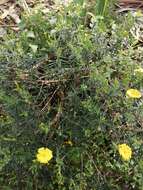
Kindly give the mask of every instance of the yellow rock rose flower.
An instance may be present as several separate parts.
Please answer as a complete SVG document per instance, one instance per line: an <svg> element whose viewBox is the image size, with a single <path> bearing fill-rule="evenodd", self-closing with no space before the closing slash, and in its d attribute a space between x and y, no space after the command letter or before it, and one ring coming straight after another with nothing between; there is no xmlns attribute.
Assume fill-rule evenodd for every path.
<svg viewBox="0 0 143 190"><path fill-rule="evenodd" d="M53 154L51 150L47 148L41 147L43 148L39 148L38 151L37 156L36 154L37 161L43 164L47 164L53 157Z"/></svg>
<svg viewBox="0 0 143 190"><path fill-rule="evenodd" d="M127 97L134 98L141 98L142 94L141 96L141 92L136 89L128 89L126 93Z"/></svg>
<svg viewBox="0 0 143 190"><path fill-rule="evenodd" d="M118 150L120 155L124 161L127 161L131 159L132 153L132 149L126 144L122 144L118 145Z"/></svg>
<svg viewBox="0 0 143 190"><path fill-rule="evenodd" d="M73 145L72 141L68 140L64 142L64 144L69 145L73 146L71 145Z"/></svg>

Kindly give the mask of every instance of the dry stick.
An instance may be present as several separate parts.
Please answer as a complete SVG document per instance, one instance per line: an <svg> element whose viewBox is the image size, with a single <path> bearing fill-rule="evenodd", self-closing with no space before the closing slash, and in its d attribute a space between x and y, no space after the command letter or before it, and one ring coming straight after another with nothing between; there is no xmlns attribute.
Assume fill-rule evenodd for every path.
<svg viewBox="0 0 143 190"><path fill-rule="evenodd" d="M57 125L56 125L60 119L62 112L62 104L64 104L60 102L59 108L58 109L58 113L57 111L56 115L50 124L50 126L51 126L54 127L52 126L57 127Z"/></svg>
<svg viewBox="0 0 143 190"><path fill-rule="evenodd" d="M93 161L92 162L98 174L98 176L99 176L103 179L104 178L101 171L99 169L95 163L91 155L87 152L88 153L86 153L89 159Z"/></svg>
<svg viewBox="0 0 143 190"><path fill-rule="evenodd" d="M8 24L0 24L0 26L5 27L16 27L16 25Z"/></svg>
<svg viewBox="0 0 143 190"><path fill-rule="evenodd" d="M60 94L61 102L59 103L59 107L56 115L53 120L50 124L50 127L54 127L57 128L57 125L56 125L59 121L62 113L63 101L64 95L62 91L61 92L61 96ZM49 134L48 141L53 137L54 133L54 131L53 131Z"/></svg>
<svg viewBox="0 0 143 190"><path fill-rule="evenodd" d="M118 0L119 3L127 4L138 3L142 3L142 0Z"/></svg>
<svg viewBox="0 0 143 190"><path fill-rule="evenodd" d="M143 132L143 128L139 129L135 129L135 128L129 126L127 127L123 126L119 126L118 128L126 131L130 131L139 132Z"/></svg>
<svg viewBox="0 0 143 190"><path fill-rule="evenodd" d="M45 105L40 112L44 112L48 106L50 102L54 96L57 91L58 91L59 87L54 91L54 92L47 103Z"/></svg>
<svg viewBox="0 0 143 190"><path fill-rule="evenodd" d="M127 131L139 132L143 132L143 129L140 129L128 128L123 129Z"/></svg>
<svg viewBox="0 0 143 190"><path fill-rule="evenodd" d="M69 79L63 79L59 80L37 80L38 84L39 82L42 83L43 85L47 85L53 83L65 82Z"/></svg>
<svg viewBox="0 0 143 190"><path fill-rule="evenodd" d="M28 6L26 1L25 0L21 0L23 5L24 10L28 12L28 14L30 14L30 10Z"/></svg>

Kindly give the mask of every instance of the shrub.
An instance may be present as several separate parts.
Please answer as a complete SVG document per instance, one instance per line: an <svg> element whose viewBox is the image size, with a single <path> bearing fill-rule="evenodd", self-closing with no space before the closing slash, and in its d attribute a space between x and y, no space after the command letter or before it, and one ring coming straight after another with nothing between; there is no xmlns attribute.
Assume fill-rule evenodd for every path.
<svg viewBox="0 0 143 190"><path fill-rule="evenodd" d="M1 159L0 168L0 185L2 189L64 190L111 189L142 189L143 170L142 155L142 121L143 109L142 98L138 99L131 98L126 96L126 91L131 88L142 90L143 74L133 72L140 66L138 62L134 57L133 40L129 32L132 21L131 17L122 16L114 17L103 18L95 17L93 12L87 14L86 7L76 4L72 4L67 7L61 9L57 12L52 11L45 15L42 11L35 12L28 16L24 16L20 26L20 30L18 34L11 32L2 41L0 58L1 62L0 69L1 69L0 76L1 85L0 92L0 101L1 105L0 120L1 145L0 150ZM46 165L38 163L36 159L37 150L42 147L46 147L52 150L53 157ZM118 144L127 144L132 149L132 158L128 161L123 161L118 152ZM87 15L92 16L88 20Z"/></svg>

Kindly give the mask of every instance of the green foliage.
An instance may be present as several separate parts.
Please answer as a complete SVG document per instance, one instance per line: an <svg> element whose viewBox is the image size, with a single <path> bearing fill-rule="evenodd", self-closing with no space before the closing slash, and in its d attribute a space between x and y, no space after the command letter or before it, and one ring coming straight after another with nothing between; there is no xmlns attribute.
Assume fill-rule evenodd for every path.
<svg viewBox="0 0 143 190"><path fill-rule="evenodd" d="M100 15L103 16L107 7L107 5L109 2L109 0L97 0L96 5L96 15Z"/></svg>
<svg viewBox="0 0 143 190"><path fill-rule="evenodd" d="M143 74L134 74L134 69L142 65L135 59L134 50L132 45L134 41L130 35L129 30L132 24L132 20L130 16L118 16L118 20L108 15L108 19L100 19L94 15L94 11L86 13L86 8L74 3L66 7L61 9L57 12L52 11L45 15L41 10L33 13L29 16L24 16L20 25L20 32L17 34L10 32L1 42L0 53L0 106L0 155L1 159L0 164L0 189L41 190L85 190L89 189L94 190L99 189L106 190L117 189L142 190L143 172L142 153L143 155L142 142L142 127L143 105L142 99L131 99L126 97L126 91L130 88L135 88L139 90L143 89ZM47 147L53 151L53 159L46 165L37 163L36 158L37 149L41 147ZM130 161L124 162L118 153L117 144L127 143L132 149L133 153ZM88 20L87 15L92 17ZM66 143L69 141L73 143Z"/></svg>

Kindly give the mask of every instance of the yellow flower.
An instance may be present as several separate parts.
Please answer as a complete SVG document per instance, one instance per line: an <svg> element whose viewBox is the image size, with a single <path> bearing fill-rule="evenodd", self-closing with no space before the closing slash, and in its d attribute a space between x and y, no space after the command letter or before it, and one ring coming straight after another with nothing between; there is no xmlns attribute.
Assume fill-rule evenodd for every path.
<svg viewBox="0 0 143 190"><path fill-rule="evenodd" d="M126 93L127 97L134 98L141 98L142 94L141 96L141 92L136 89L128 89Z"/></svg>
<svg viewBox="0 0 143 190"><path fill-rule="evenodd" d="M143 68L137 68L139 69L135 69L134 72L137 73L143 73Z"/></svg>
<svg viewBox="0 0 143 190"><path fill-rule="evenodd" d="M50 149L42 147L43 148L39 148L38 151L37 156L36 154L37 161L43 164L47 164L53 157L52 151Z"/></svg>
<svg viewBox="0 0 143 190"><path fill-rule="evenodd" d="M118 144L118 150L120 155L124 161L126 161L130 160L132 155L132 151L130 147L128 145L124 144L120 144L119 146Z"/></svg>
<svg viewBox="0 0 143 190"><path fill-rule="evenodd" d="M73 145L72 141L68 140L63 143L71 146Z"/></svg>

